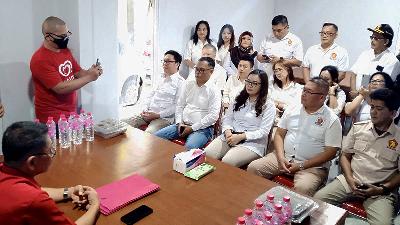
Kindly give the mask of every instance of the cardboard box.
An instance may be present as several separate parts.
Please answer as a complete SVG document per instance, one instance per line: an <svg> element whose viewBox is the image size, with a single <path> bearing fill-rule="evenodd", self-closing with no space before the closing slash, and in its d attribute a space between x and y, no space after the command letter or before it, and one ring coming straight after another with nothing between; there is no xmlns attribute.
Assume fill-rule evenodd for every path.
<svg viewBox="0 0 400 225"><path fill-rule="evenodd" d="M188 171L205 162L205 153L203 150L199 149L191 149L191 150L179 153L174 156L173 163L173 169L178 172L183 174Z"/></svg>

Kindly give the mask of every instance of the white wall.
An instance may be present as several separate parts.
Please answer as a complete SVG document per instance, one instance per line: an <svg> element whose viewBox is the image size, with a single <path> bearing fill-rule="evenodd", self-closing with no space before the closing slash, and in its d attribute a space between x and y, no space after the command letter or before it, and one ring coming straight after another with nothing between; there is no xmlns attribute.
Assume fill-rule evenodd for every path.
<svg viewBox="0 0 400 225"><path fill-rule="evenodd" d="M374 28L377 24L386 23L391 25L395 33L395 38L391 50L394 50L396 43L399 29L400 17L400 6L399 1L395 0L366 1L362 0L335 1L325 0L309 0L305 1L283 0L275 0L275 14L283 14L287 16L289 21L291 31L297 35L302 39L304 47L304 53L312 45L320 43L319 34L321 27L324 22L332 22L338 25L339 29L339 35L337 42L348 50L350 59L350 65L352 65L362 51L370 48L370 41L369 37L371 33L367 28Z"/></svg>
<svg viewBox="0 0 400 225"><path fill-rule="evenodd" d="M156 58L160 61L167 50L173 49L183 54L187 43L190 39L192 30L199 20L205 20L209 22L211 31L209 36L217 42L220 29L226 23L233 25L237 39L243 31L248 30L252 32L254 36L254 45L257 50L261 42L265 36L271 29L271 21L273 17L274 1L270 0L228 0L224 1L208 0L202 0L200 5L198 0L159 0L159 6L157 32L158 40L156 40ZM157 68L159 73L161 65Z"/></svg>

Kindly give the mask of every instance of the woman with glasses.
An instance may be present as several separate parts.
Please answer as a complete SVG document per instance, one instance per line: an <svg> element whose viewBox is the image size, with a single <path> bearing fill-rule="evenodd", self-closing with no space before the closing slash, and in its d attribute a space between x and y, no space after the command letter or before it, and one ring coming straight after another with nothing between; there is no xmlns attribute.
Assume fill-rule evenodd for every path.
<svg viewBox="0 0 400 225"><path fill-rule="evenodd" d="M249 163L254 160L263 156L268 142L268 136L274 120L276 110L273 102L268 99L268 76L264 71L256 69L251 72L245 81L245 88L239 94L234 101L229 107L223 120L222 129L223 133L209 144L205 149L206 155L213 158L220 159L224 162L237 167L240 167Z"/></svg>
<svg viewBox="0 0 400 225"><path fill-rule="evenodd" d="M333 110L335 114L339 116L343 109L346 102L346 95L344 91L340 89L339 84L339 73L338 69L334 66L329 65L322 68L320 72L320 77L328 82L329 86L329 92L325 103L328 106Z"/></svg>
<svg viewBox="0 0 400 225"><path fill-rule="evenodd" d="M253 36L251 32L247 31L244 31L239 37L238 46L236 46L230 49L224 60L223 66L227 72L228 76L230 76L236 74L238 69L238 65L241 58L245 56L250 56L254 59L257 55L257 51L254 51L253 46Z"/></svg>
<svg viewBox="0 0 400 225"><path fill-rule="evenodd" d="M296 104L300 104L301 93L304 86L295 82L293 71L291 66L285 64L283 60L279 60L277 63L273 64L273 85L270 87L271 91L271 98L274 102L277 110L277 116L280 117L283 113L285 109L289 106Z"/></svg>
<svg viewBox="0 0 400 225"><path fill-rule="evenodd" d="M361 87L358 92L359 93L352 102L348 102L345 106L345 111L346 115L354 116L354 122L358 122L368 120L370 119L370 107L369 103L370 101L369 94L373 91L380 88L386 88L393 89L394 83L391 77L387 73L383 72L377 72L372 74L370 78L368 88Z"/></svg>
<svg viewBox="0 0 400 225"><path fill-rule="evenodd" d="M218 43L217 41L218 53L219 59L220 59L219 63L222 67L222 64L224 60L225 57L231 48L233 48L235 44L235 36L233 26L229 24L225 24L221 29L219 34Z"/></svg>
<svg viewBox="0 0 400 225"><path fill-rule="evenodd" d="M200 21L196 24L195 31L188 43L185 51L184 58L184 62L189 68L189 74L193 69L193 68L201 57L202 55L202 51L203 47L207 44L211 44L215 45L215 44L210 38L210 27L208 22L204 20ZM219 60L218 54L215 60Z"/></svg>

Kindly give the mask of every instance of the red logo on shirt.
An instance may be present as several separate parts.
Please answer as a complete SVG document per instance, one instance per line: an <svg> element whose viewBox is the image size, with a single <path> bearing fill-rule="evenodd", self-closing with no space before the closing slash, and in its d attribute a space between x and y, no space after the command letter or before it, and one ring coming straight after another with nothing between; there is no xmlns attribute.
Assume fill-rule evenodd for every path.
<svg viewBox="0 0 400 225"><path fill-rule="evenodd" d="M324 121L322 117L318 117L316 121L315 122L316 125L321 126L323 125Z"/></svg>
<svg viewBox="0 0 400 225"><path fill-rule="evenodd" d="M337 56L337 54L336 53L332 53L331 55L331 59L334 60L336 60Z"/></svg>
<svg viewBox="0 0 400 225"><path fill-rule="evenodd" d="M67 77L71 74L72 70L72 65L71 61L67 60L64 63L59 65L59 72L62 76Z"/></svg>

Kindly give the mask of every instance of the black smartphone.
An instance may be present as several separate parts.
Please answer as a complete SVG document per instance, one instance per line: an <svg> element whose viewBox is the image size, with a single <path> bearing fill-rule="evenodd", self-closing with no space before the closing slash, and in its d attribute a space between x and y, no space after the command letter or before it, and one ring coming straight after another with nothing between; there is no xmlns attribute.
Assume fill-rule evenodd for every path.
<svg viewBox="0 0 400 225"><path fill-rule="evenodd" d="M264 59L265 60L270 61L270 58L266 55L262 55L262 56Z"/></svg>
<svg viewBox="0 0 400 225"><path fill-rule="evenodd" d="M95 65L98 66L102 65L101 64L99 60L99 58L97 58L96 63Z"/></svg>
<svg viewBox="0 0 400 225"><path fill-rule="evenodd" d="M362 184L357 186L358 189L362 189L363 190L368 189L368 186L366 184Z"/></svg>
<svg viewBox="0 0 400 225"><path fill-rule="evenodd" d="M151 214L153 211L151 208L145 205L141 205L141 206L135 209L121 217L121 221L126 224L128 225L133 224L137 222L147 216Z"/></svg>
<svg viewBox="0 0 400 225"><path fill-rule="evenodd" d="M185 126L180 126L179 130L179 134L182 134L185 129Z"/></svg>

